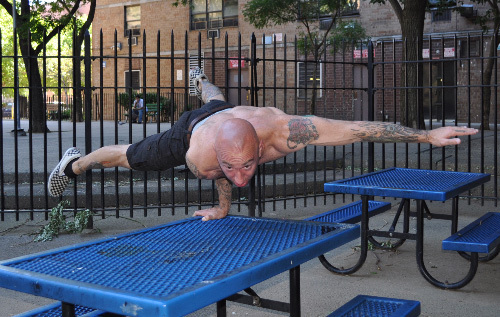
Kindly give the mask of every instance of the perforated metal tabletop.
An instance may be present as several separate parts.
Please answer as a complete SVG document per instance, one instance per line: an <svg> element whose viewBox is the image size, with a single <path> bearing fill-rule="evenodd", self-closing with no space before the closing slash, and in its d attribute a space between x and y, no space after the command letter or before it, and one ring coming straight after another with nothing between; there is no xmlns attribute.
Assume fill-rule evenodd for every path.
<svg viewBox="0 0 500 317"><path fill-rule="evenodd" d="M204 222L197 217L120 236L1 262L0 267L0 286L6 288L111 312L133 316L177 316L189 313L225 298L237 292L299 265L359 236L359 227L355 225L333 224L229 216L224 219Z"/></svg>
<svg viewBox="0 0 500 317"><path fill-rule="evenodd" d="M354 194L387 197L392 197L414 199L440 201L445 201L469 189L473 188L490 180L490 174L447 171L425 170L401 168L391 168L383 170L329 183L325 183L324 190L328 192Z"/></svg>

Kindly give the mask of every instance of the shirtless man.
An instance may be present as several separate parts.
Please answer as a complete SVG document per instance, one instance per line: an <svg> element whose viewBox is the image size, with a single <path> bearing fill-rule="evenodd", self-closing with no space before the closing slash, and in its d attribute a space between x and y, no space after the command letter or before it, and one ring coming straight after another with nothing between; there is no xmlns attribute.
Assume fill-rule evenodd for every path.
<svg viewBox="0 0 500 317"><path fill-rule="evenodd" d="M334 146L345 145L361 141L382 143L387 142L429 143L435 146L460 145L459 136L476 134L479 130L465 127L443 127L429 131L413 129L385 122L344 121L321 118L289 115L274 107L265 107L233 106L226 103L222 92L208 81L206 77L198 68L191 70L190 74L199 96L206 104L200 109L184 113L170 130L146 138L140 142L129 145L112 145L101 148L83 157L75 147L69 149L49 177L48 188L52 196L61 196L70 179L89 169L98 168L122 167L145 171L163 170L180 165L186 164L197 178L214 180L219 194L219 206L194 212L194 216L203 216L202 220L219 219L227 215L231 202L232 183L239 187L246 186L254 175L258 165L275 160L302 149L308 145Z"/></svg>

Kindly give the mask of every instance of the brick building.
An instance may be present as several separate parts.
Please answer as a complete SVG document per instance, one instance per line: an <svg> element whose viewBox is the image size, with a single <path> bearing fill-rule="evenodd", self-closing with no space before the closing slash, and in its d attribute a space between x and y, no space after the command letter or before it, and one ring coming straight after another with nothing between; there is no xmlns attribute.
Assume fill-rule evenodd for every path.
<svg viewBox="0 0 500 317"><path fill-rule="evenodd" d="M311 63L305 64L305 57L298 54L295 44L299 23L257 30L244 19L242 12L245 0L194 1L192 7L173 7L171 1L145 0L133 0L126 2L118 0L99 0L93 25L92 48L94 57L102 55L102 59L95 59L93 66L93 87L102 87L105 95L112 95L105 103L105 108L114 103L113 95L124 91L157 92L179 96L176 102L177 110L197 106L186 76L190 66L200 63L211 80L224 89L230 102L237 104L250 104L250 83L259 88L254 104L278 106L290 113L306 114L313 80L318 80L320 89L317 93L316 114L341 119L367 119L367 86L366 49L355 45L346 45L336 54L327 53L322 57L319 72L313 79ZM480 111L468 108L468 104L479 99L482 91L475 86L480 80L481 59L491 38L481 35L480 27L473 23L475 16L485 11L484 7L471 6L465 1L468 10L461 13L450 9L442 11L432 10L426 12L424 52L424 85L424 101L427 117L438 119L444 114L445 118L464 120L470 115L476 121ZM377 120L392 120L398 115L399 87L403 86L400 76L401 56L403 45L399 23L390 5L372 4L364 0L356 2L358 8L347 17L360 22L374 43L375 61L381 63L375 67L375 112ZM256 35L256 51L252 57L250 41L254 31ZM257 68L252 77L249 61L251 57L256 58ZM112 105L109 111L104 111L105 118L112 116Z"/></svg>

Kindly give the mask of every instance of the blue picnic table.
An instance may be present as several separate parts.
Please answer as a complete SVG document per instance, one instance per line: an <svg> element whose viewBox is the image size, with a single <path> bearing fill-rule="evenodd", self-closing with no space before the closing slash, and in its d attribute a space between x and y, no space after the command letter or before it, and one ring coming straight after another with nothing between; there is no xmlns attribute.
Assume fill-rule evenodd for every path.
<svg viewBox="0 0 500 317"><path fill-rule="evenodd" d="M199 216L135 232L0 262L0 287L63 301L64 316L72 316L75 306L82 306L122 315L135 316L182 316L217 302L218 315L225 315L225 300L232 300L246 303L249 296L237 293L247 289L256 284L288 270L290 271L290 303L261 299L259 306L288 312L293 316L300 316L300 265L359 236L359 225L338 224L232 216L203 223Z"/></svg>
<svg viewBox="0 0 500 317"><path fill-rule="evenodd" d="M477 266L477 259L471 262L469 271L463 279L453 283L439 281L430 274L426 267L423 259L424 253L424 216L430 219L439 219L451 221L451 234L457 232L458 222L458 202L459 194L485 183L490 180L490 174L464 172L433 170L401 168L394 167L324 184L324 189L328 192L361 195L362 203L361 230L361 252L357 263L350 268L342 270L342 274L350 274L356 272L363 264L366 259L369 241L381 248L387 248L372 237L383 237L397 239L389 248L397 248L408 239L416 241L416 257L419 270L427 281L440 288L460 288L467 284L474 276ZM373 196L401 198L400 204L390 228L386 231L369 229L368 205ZM439 214L430 212L426 201L445 201L452 198L452 207L451 214ZM414 214L417 219L416 233L409 233L410 209L410 199L416 200L416 210ZM402 230L397 231L396 227L403 210L404 212ZM332 267L331 271L341 271L337 268Z"/></svg>

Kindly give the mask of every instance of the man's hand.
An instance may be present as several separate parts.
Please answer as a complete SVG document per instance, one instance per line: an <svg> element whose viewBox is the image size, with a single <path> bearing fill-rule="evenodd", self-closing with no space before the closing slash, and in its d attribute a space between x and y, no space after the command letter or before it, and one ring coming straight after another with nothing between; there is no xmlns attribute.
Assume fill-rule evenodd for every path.
<svg viewBox="0 0 500 317"><path fill-rule="evenodd" d="M203 216L202 221L206 221L215 219L219 219L223 218L228 214L231 204L232 188L231 184L227 178L220 178L215 181L217 189L219 193L219 206L209 209L196 211L193 216Z"/></svg>
<svg viewBox="0 0 500 317"><path fill-rule="evenodd" d="M452 126L446 126L448 127L443 127L432 130L428 132L428 142L435 146L439 146L439 147L451 145L457 145L461 143L461 140L456 136L472 135L478 133L478 129L464 127Z"/></svg>
<svg viewBox="0 0 500 317"><path fill-rule="evenodd" d="M225 210L221 208L219 207L220 206L212 208L203 210L199 210L195 212L193 216L203 216L202 221L205 221L217 219L221 219L227 216L229 210Z"/></svg>

